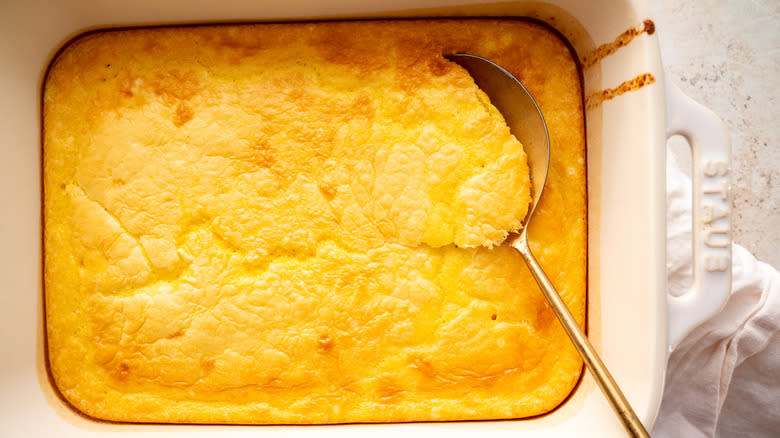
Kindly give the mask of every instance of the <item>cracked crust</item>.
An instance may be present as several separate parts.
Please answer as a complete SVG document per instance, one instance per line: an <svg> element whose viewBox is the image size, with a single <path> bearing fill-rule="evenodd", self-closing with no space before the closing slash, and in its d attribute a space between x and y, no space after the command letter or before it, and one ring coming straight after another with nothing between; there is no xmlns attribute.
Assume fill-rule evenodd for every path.
<svg viewBox="0 0 780 438"><path fill-rule="evenodd" d="M463 50L492 58L518 75L539 101L552 135L553 161L544 199L532 228L533 248L579 321L583 320L585 297L585 193L582 107L576 66L564 44L554 34L534 24L508 20L442 20L165 28L104 32L83 37L66 48L54 62L44 89L44 189L46 317L50 367L59 391L78 409L97 418L120 421L223 423L313 423L514 418L545 413L566 397L578 378L581 364L516 253L503 246L488 249L521 223L529 202L526 156L497 111L464 71L440 55Z"/></svg>

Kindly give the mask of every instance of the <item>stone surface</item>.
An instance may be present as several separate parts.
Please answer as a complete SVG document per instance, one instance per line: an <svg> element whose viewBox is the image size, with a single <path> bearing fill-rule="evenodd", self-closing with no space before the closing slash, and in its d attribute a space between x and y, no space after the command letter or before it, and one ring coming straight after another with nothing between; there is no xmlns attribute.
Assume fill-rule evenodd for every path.
<svg viewBox="0 0 780 438"><path fill-rule="evenodd" d="M780 152L776 143L780 130L777 120L778 113L776 105L780 83L780 3L776 0L696 0L684 2L677 0L648 1L650 11L657 27L666 74L689 96L711 109L722 118L730 132L733 158L733 195L734 199L733 240L746 247L761 260L780 268ZM677 155L685 149L678 138L673 143L673 149ZM680 162L690 163L690 158L683 157Z"/></svg>

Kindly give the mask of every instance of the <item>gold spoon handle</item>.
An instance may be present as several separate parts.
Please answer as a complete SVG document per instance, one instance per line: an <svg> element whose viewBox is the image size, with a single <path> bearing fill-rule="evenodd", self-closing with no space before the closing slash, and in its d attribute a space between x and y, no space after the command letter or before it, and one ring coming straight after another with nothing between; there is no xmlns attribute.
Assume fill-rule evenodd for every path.
<svg viewBox="0 0 780 438"><path fill-rule="evenodd" d="M598 384L613 408L621 420L627 432L633 437L649 437L648 433L635 413L614 379L553 285L533 255L528 245L525 231L511 245L520 252L550 305L552 309Z"/></svg>

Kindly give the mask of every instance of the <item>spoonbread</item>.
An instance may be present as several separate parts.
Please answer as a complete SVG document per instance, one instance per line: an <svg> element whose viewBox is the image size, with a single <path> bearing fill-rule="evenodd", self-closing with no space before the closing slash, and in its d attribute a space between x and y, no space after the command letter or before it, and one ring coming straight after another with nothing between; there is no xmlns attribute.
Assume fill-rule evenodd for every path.
<svg viewBox="0 0 780 438"><path fill-rule="evenodd" d="M546 413L563 402L579 379L582 363L517 253L500 242L521 225L529 206L529 175L525 152L498 112L466 72L443 56L462 51L490 58L516 75L536 98L549 126L552 149L548 183L529 232L531 247L578 321L584 322L586 295L586 178L582 96L577 65L565 43L552 31L531 22L501 19L447 20L335 22L148 28L94 32L70 42L52 62L43 89L44 275L48 367L58 391L74 408L93 418L123 422L268 424L421 421L521 418Z"/></svg>

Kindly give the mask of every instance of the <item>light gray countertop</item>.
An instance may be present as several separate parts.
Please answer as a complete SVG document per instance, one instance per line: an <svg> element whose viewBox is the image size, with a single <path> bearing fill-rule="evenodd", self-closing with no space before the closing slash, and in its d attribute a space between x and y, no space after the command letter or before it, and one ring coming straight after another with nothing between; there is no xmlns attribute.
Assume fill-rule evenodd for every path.
<svg viewBox="0 0 780 438"><path fill-rule="evenodd" d="M733 158L732 178L734 203L733 224L733 241L744 246L761 260L780 268L780 159L780 147L775 143L780 132L776 102L780 85L780 0L650 0L649 6L658 34L667 77L675 82L686 94L712 110L722 118L730 133ZM676 155L685 150L683 141L678 139L671 145ZM681 162L690 163L684 156Z"/></svg>

